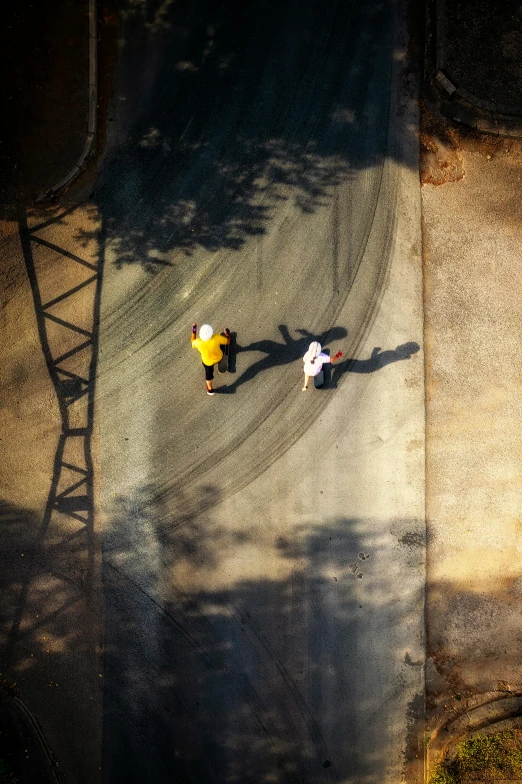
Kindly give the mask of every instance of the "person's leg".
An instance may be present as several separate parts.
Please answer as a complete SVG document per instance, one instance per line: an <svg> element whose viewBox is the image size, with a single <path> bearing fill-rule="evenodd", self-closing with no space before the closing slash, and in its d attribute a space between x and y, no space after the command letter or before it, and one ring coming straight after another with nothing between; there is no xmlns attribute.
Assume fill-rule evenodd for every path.
<svg viewBox="0 0 522 784"><path fill-rule="evenodd" d="M311 377L305 374L304 381L304 386L302 387L302 391L306 391L310 378Z"/></svg>
<svg viewBox="0 0 522 784"><path fill-rule="evenodd" d="M213 365L210 366L203 364L205 371L205 377L207 393L208 395L214 394L213 389L213 385L214 369Z"/></svg>

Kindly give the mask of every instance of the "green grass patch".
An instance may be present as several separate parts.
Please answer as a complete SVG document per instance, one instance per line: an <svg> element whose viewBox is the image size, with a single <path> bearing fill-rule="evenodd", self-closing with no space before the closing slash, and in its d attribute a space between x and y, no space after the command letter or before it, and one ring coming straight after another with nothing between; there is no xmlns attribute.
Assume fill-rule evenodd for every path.
<svg viewBox="0 0 522 784"><path fill-rule="evenodd" d="M481 781L485 784L503 779L522 778L522 730L506 730L486 735L480 735L460 742L457 746L457 753L451 760L447 759L443 761L435 773L431 776L429 784L465 784L466 779L472 778L476 781Z"/></svg>

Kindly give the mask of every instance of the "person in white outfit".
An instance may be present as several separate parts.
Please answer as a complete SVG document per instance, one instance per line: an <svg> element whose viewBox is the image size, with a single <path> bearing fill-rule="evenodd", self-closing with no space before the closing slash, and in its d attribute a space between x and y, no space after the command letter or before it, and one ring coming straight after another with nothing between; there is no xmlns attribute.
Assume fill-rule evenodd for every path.
<svg viewBox="0 0 522 784"><path fill-rule="evenodd" d="M306 391L307 389L309 380L320 373L324 364L333 363L342 355L342 352L338 352L333 358L322 352L322 348L320 343L314 340L310 345L303 358L305 379L302 391Z"/></svg>

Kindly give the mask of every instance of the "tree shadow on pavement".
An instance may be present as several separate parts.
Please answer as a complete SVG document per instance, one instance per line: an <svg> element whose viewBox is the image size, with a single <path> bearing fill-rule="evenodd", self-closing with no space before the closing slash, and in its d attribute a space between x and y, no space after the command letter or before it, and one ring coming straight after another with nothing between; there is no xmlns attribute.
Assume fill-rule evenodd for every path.
<svg viewBox="0 0 522 784"><path fill-rule="evenodd" d="M393 520L391 536L378 523L346 518L299 526L284 534L263 532L254 520L251 525L215 523L211 509L202 515L172 521L168 532L156 522L169 516L167 507L157 503L157 489L149 485L128 496L118 496L109 512L104 561L105 639L104 775L108 781L168 783L174 778L182 782L343 782L349 772L353 780L381 784L390 765L388 749L402 747L399 727L389 726L382 705L402 694L412 666L403 662L404 645L410 629L412 606L422 605L422 586L403 573L401 602L394 598L392 573L408 560L422 563L423 549L415 533L419 523ZM261 562L252 561L252 548L257 549L257 558L279 563L279 577L268 576ZM368 677L370 665L374 673L397 671L397 682ZM360 743L368 722L378 745ZM205 487L202 495L220 504L218 487ZM383 542L389 537L394 560ZM387 645L379 644L384 633Z"/></svg>
<svg viewBox="0 0 522 784"><path fill-rule="evenodd" d="M361 171L379 170L388 154L400 156L401 152L387 150L388 82L393 60L392 31L392 0L339 3L334 0L308 0L297 7L292 0L242 3L232 0L216 5L201 2L122 4L120 37L121 47L117 78L117 94L112 111L111 140L98 187L92 197L99 208L117 267L138 263L151 272L175 263L199 247L209 251L238 250L247 238L263 234L280 203L289 202L306 215L331 202L335 189Z"/></svg>

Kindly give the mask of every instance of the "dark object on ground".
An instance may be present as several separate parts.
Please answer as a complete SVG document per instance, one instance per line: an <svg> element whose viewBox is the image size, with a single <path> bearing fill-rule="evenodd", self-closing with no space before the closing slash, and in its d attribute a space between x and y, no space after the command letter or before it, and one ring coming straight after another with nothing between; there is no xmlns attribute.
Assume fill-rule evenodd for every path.
<svg viewBox="0 0 522 784"><path fill-rule="evenodd" d="M223 347L223 356L218 365L218 373L225 373L229 369L230 355L230 342ZM227 330L228 337L230 337L230 332L231 331ZM221 333L224 337L224 333Z"/></svg>

